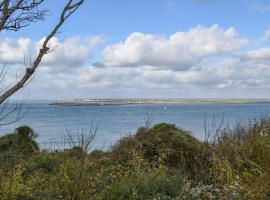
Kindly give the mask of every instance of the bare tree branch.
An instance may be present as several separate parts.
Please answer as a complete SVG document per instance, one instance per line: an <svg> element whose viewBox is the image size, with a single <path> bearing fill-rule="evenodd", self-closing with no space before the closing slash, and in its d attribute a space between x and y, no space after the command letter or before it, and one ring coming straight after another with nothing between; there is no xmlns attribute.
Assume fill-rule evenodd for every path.
<svg viewBox="0 0 270 200"><path fill-rule="evenodd" d="M16 122L21 119L24 115L23 114L23 106L25 102L26 101L20 100L15 101L17 102L12 102L6 101L0 105L0 127L3 126L15 123Z"/></svg>
<svg viewBox="0 0 270 200"><path fill-rule="evenodd" d="M7 75L7 69L5 63L0 72L0 86L1 84L0 93L0 126L11 124L18 121L22 116L22 107L25 101L10 102L8 99L15 93L20 89L25 86L30 82L33 77L34 73L45 55L53 51L53 47L51 48L49 44L51 39L56 35L63 24L80 6L85 0L66 0L66 3L60 15L58 23L55 26L45 39L36 57L32 61L32 57L30 55L30 61L27 65L24 57L24 63L26 67L25 72L21 77L17 77L16 73L16 82L10 85L6 84L3 84ZM46 1L44 0L0 0L0 31L17 31L33 23L44 19L48 12L48 10L44 9L40 9L41 5Z"/></svg>
<svg viewBox="0 0 270 200"><path fill-rule="evenodd" d="M38 67L44 55L48 53L50 49L48 45L49 41L54 37L57 32L61 27L66 20L77 10L84 1L85 0L68 0L68 1L61 13L59 20L55 27L53 29L45 39L39 52L32 65L26 69L25 73L21 79L11 87L3 93L1 94L0 99L0 104L1 104L20 89L25 86L25 85L30 78L36 70ZM10 12L9 8L10 2L14 2L9 0L4 0L1 7L0 6L0 11L2 11L2 20L0 23L0 31L4 29L1 29L1 24L7 24L9 18ZM26 2L22 0L19 1L14 1L18 3L17 4L13 5L13 10L14 8L21 9L27 9L31 10L31 6L29 9L27 5L20 4L20 2ZM44 1L40 0L36 2L40 3L38 4L34 4L37 5L37 6Z"/></svg>
<svg viewBox="0 0 270 200"><path fill-rule="evenodd" d="M3 0L0 4L0 31L4 30L8 30L17 31L22 28L27 26L31 23L36 21L43 20L48 11L44 9L40 10L39 11L39 6L46 0Z"/></svg>

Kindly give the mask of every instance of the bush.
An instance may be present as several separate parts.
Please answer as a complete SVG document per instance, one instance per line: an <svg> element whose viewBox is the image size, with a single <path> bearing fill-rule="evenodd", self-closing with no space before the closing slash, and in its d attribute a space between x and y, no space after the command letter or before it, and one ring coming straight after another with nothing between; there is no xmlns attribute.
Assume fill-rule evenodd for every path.
<svg viewBox="0 0 270 200"><path fill-rule="evenodd" d="M146 160L151 163L156 163L160 159L162 159L167 167L173 169L180 171L186 175L193 178L202 180L206 178L208 173L207 169L210 167L211 161L210 147L194 138L189 132L178 128L174 125L162 123L156 125L152 128L146 130L142 128L138 130L135 136L126 137L119 141L117 145L113 147L112 152L113 159L127 163L128 160L132 158L132 151L136 151L140 154L141 153Z"/></svg>
<svg viewBox="0 0 270 200"><path fill-rule="evenodd" d="M27 126L21 126L17 128L16 128L13 134L9 134L0 138L0 150L2 153L5 152L11 151L25 155L29 155L30 154L39 152L39 147L36 141L34 140L37 136L31 128Z"/></svg>
<svg viewBox="0 0 270 200"><path fill-rule="evenodd" d="M216 157L221 158L219 169L225 169L226 166L230 171L230 181L226 181L229 185L233 178L238 177L238 181L243 187L248 199L266 199L270 197L270 172L269 168L270 162L270 119L262 119L262 120L254 122L248 125L238 124L234 127L225 129L219 134L215 136L213 143L211 144L214 148ZM219 181L220 184L225 184L225 178L222 178L218 171L213 169L212 172L216 174L215 176L224 181Z"/></svg>
<svg viewBox="0 0 270 200"><path fill-rule="evenodd" d="M122 139L108 151L95 150L89 153L77 146L68 150L52 152L48 151L40 151L35 140L36 136L31 128L25 126L17 128L13 133L0 138L0 199L91 199L96 200L105 199L131 199L138 200L142 199L177 200L210 200L270 199L270 120L265 119L260 121L256 121L248 126L239 124L232 128L225 128L208 143L199 141L187 131L178 128L174 125L162 123L148 129L140 128L135 135L126 137Z"/></svg>
<svg viewBox="0 0 270 200"><path fill-rule="evenodd" d="M22 126L15 129L14 133L10 134L0 137L0 156L1 168L3 169L7 169L12 168L16 165L21 161L39 152L39 147L36 141L35 140L36 136L31 128L27 126Z"/></svg>
<svg viewBox="0 0 270 200"><path fill-rule="evenodd" d="M134 174L122 181L107 187L102 194L102 199L107 200L124 200L131 199L135 200L156 199L171 199L178 196L180 194L183 183L182 179L177 176L169 176L155 171L147 174L144 173Z"/></svg>

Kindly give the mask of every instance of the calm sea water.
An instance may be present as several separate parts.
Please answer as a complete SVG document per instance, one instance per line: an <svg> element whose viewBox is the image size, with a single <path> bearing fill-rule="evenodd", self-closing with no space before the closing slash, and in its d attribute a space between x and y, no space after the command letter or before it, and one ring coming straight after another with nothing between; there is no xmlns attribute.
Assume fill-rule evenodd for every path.
<svg viewBox="0 0 270 200"><path fill-rule="evenodd" d="M28 103L23 106L24 117L16 123L6 126L0 128L0 136L12 132L18 125L29 125L40 135L37 139L41 146L45 148L56 148L54 147L63 143L67 134L66 130L72 131L74 134L79 131L83 130L87 132L92 124L98 126L97 134L93 144L94 148L106 149L117 140L126 135L134 133L138 127L144 126L147 113L152 115L153 124L164 122L175 124L179 127L189 130L199 139L203 139L204 135L205 119L210 125L215 118L217 125L224 117L224 125L233 125L236 121L240 121L244 123L257 118L265 117L270 115L270 104L234 104L188 105L138 105L116 106L53 106L46 103Z"/></svg>

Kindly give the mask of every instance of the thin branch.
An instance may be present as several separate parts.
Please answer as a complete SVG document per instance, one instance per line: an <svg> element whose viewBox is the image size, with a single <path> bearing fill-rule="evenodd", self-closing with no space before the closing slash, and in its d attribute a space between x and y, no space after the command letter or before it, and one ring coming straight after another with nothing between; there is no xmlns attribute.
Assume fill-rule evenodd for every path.
<svg viewBox="0 0 270 200"><path fill-rule="evenodd" d="M4 30L8 30L17 31L22 28L27 26L31 23L36 21L43 20L45 15L49 12L48 11L44 9L43 10L39 10L39 6L46 0L3 0L1 4L0 5L0 31Z"/></svg>
<svg viewBox="0 0 270 200"><path fill-rule="evenodd" d="M11 96L24 86L36 70L38 67L44 55L45 55L49 52L50 48L48 46L49 41L51 40L63 24L79 7L84 1L85 0L80 0L75 2L75 0L69 0L65 7L64 8L60 16L59 22L57 24L47 37L46 37L38 54L31 67L27 68L23 77L15 84L9 89L4 92L0 97L0 104L2 103Z"/></svg>

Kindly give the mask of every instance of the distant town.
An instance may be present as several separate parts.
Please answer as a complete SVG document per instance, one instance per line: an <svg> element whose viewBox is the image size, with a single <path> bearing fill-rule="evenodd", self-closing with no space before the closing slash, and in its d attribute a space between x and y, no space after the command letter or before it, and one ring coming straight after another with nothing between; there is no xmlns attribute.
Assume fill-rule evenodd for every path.
<svg viewBox="0 0 270 200"><path fill-rule="evenodd" d="M270 103L270 99L214 99L210 98L208 99L85 99L63 100L57 100L50 104L51 105L75 106L82 106L89 105L93 106L114 105L122 105L143 104L266 104Z"/></svg>

